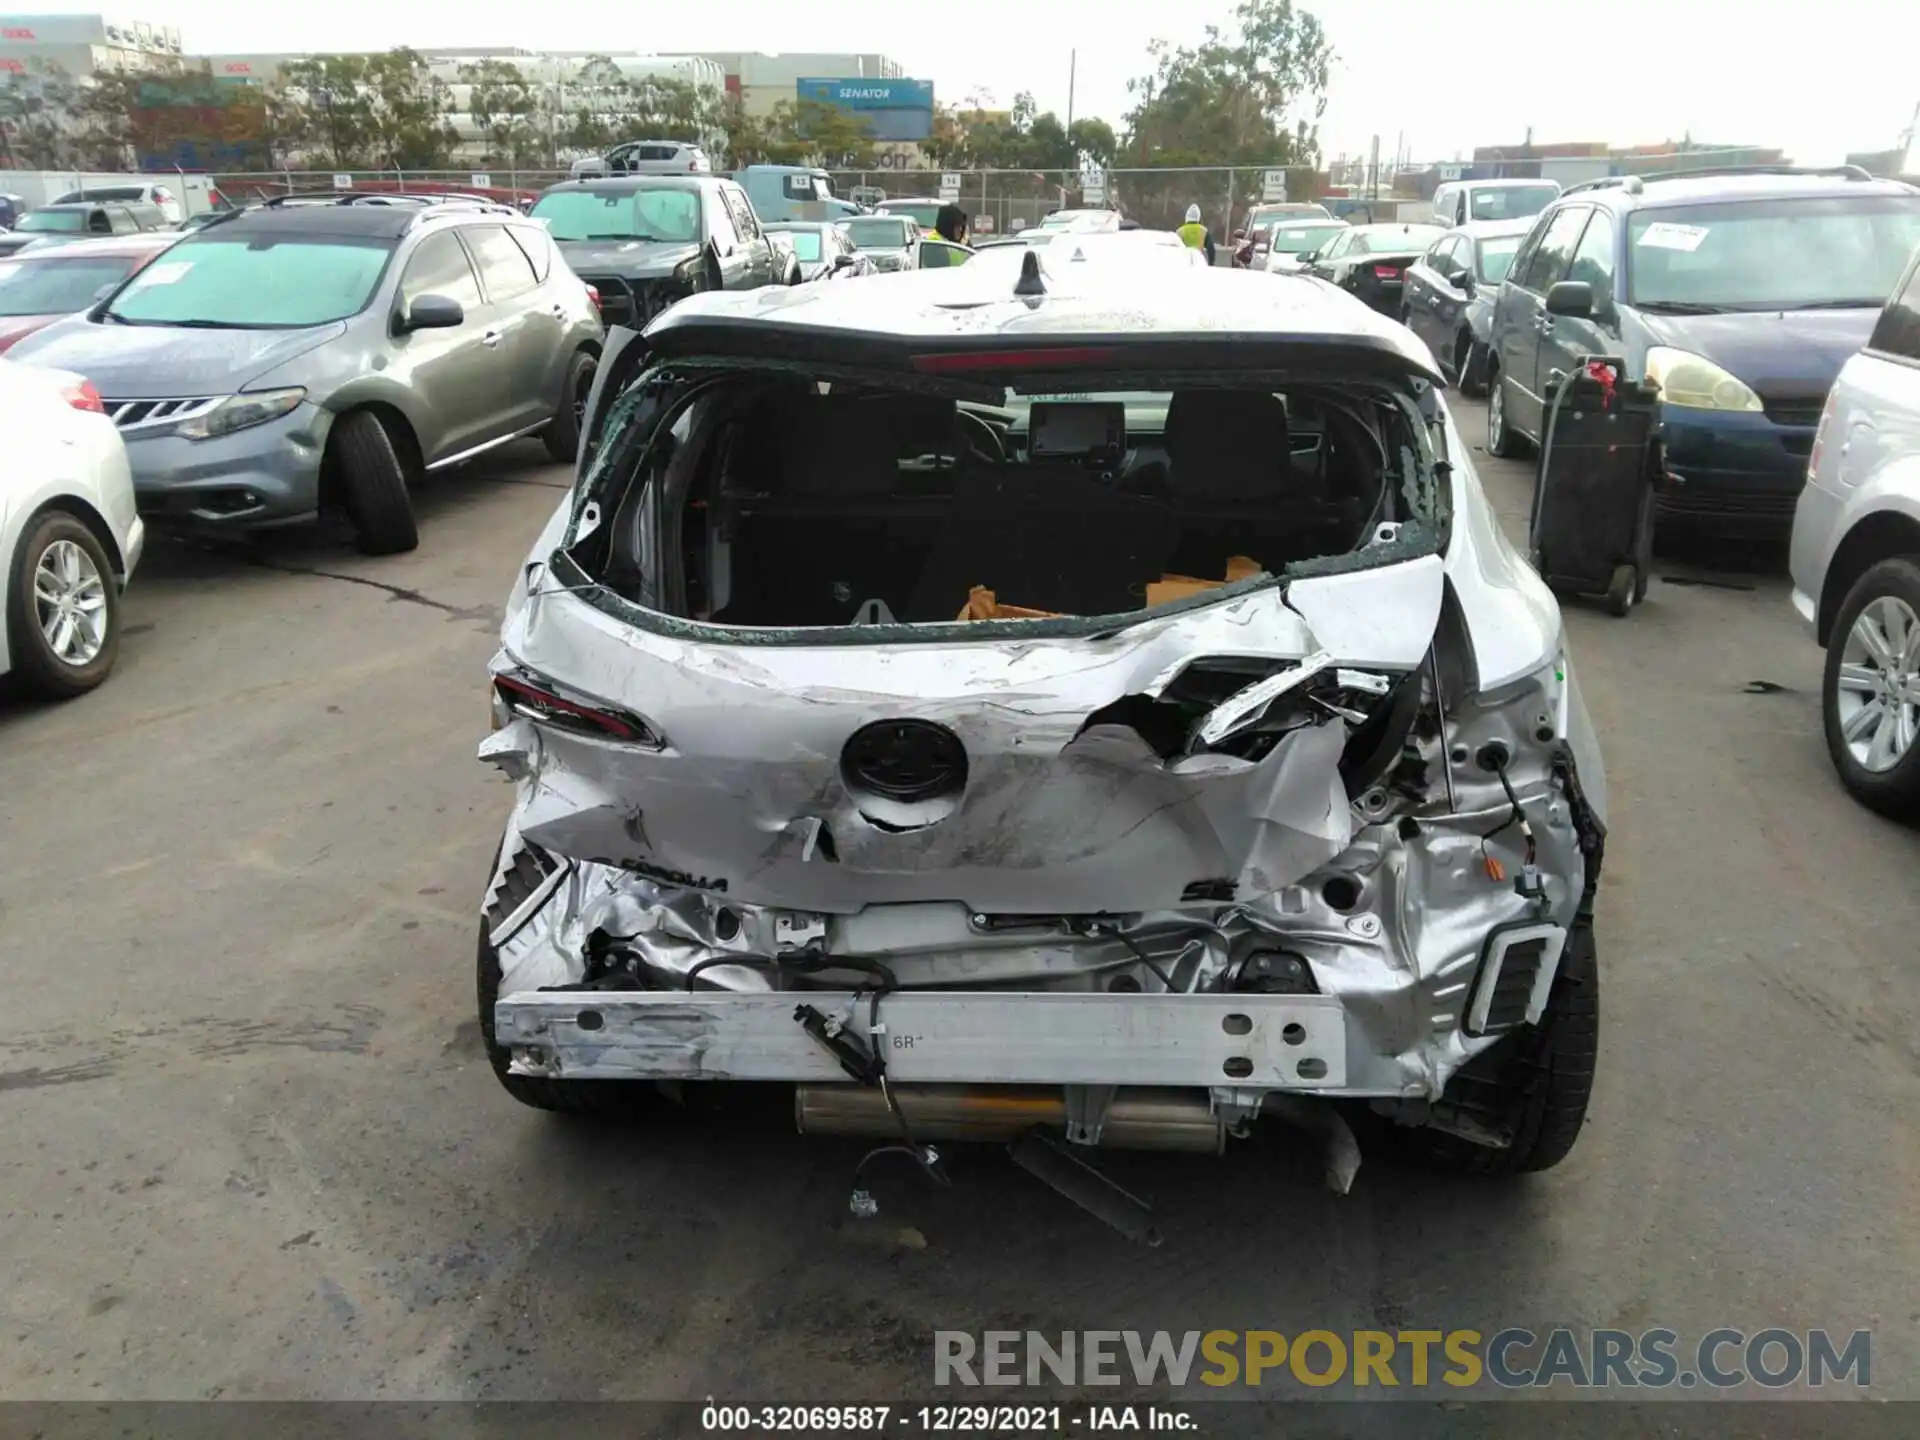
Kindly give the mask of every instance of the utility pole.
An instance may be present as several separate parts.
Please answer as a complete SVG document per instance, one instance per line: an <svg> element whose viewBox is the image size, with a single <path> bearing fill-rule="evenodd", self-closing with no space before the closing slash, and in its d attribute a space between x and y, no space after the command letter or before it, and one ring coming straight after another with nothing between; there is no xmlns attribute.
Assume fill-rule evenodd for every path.
<svg viewBox="0 0 1920 1440"><path fill-rule="evenodd" d="M1369 184L1371 201L1377 202L1379 195L1379 167L1380 139L1378 135L1374 135L1371 140L1370 157L1370 171Z"/></svg>
<svg viewBox="0 0 1920 1440"><path fill-rule="evenodd" d="M1077 48L1070 51L1070 67L1069 88L1066 111L1066 126L1070 132L1074 119L1074 109L1075 91L1077 76Z"/></svg>

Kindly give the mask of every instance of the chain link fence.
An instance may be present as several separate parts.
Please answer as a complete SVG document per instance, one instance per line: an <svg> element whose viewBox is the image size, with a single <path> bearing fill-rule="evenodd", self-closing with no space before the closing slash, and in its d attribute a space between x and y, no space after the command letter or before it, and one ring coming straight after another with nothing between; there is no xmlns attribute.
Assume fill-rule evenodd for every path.
<svg viewBox="0 0 1920 1440"><path fill-rule="evenodd" d="M1105 172L1105 192L1090 191L1082 171L962 170L958 201L979 233L1006 233L1036 225L1052 209L1114 208L1146 228L1175 229L1195 204L1218 241L1245 223L1249 210L1269 199L1268 167L1113 168ZM1357 220L1412 219L1443 181L1474 178L1528 178L1555 174L1555 159L1503 153L1494 159L1442 161L1336 156L1322 169L1285 169L1285 199L1326 203ZM335 189L480 193L511 202L532 199L546 187L569 178L565 169L525 168L509 162L429 170L327 171L303 169L218 174L213 178L227 198L241 204L284 194ZM1580 174L1562 161L1564 183L1604 173L1655 173L1704 165L1778 163L1780 151L1695 148L1582 157ZM836 195L869 204L885 199L940 200L939 169L829 170Z"/></svg>
<svg viewBox="0 0 1920 1440"><path fill-rule="evenodd" d="M1199 204L1203 219L1218 240L1230 234L1265 196L1265 170L1254 168L1228 167L1115 168L1105 172L1105 192L1088 190L1088 177L1079 171L970 170L961 172L957 202L969 215L976 233L1008 233L1033 226L1055 209L1113 208L1146 228L1173 229L1183 223L1188 206ZM831 171L835 194L874 203L883 198L939 201L941 173L934 170ZM1321 187L1313 170L1287 170L1287 194L1294 199L1314 199Z"/></svg>
<svg viewBox="0 0 1920 1440"><path fill-rule="evenodd" d="M566 170L523 169L507 166L441 170L322 171L296 170L215 173L212 180L223 196L234 204L249 204L283 195L326 191L376 193L446 193L479 194L511 204L536 199L544 188L569 178Z"/></svg>
<svg viewBox="0 0 1920 1440"><path fill-rule="evenodd" d="M977 233L1008 233L1036 225L1054 209L1113 208L1147 228L1177 228L1189 205L1197 204L1216 239L1227 236L1263 198L1263 170L1248 168L1202 167L1109 170L1104 193L1091 189L1081 171L963 170L958 203L968 212ZM223 195L235 203L250 203L280 195L321 191L478 193L510 202L537 197L543 188L568 178L568 171L493 165L459 169L354 171L285 170L217 173L213 179ZM878 169L829 171L836 195L872 204L882 198L940 200L941 171ZM1288 170L1288 193L1295 199L1312 199L1319 188L1314 171Z"/></svg>

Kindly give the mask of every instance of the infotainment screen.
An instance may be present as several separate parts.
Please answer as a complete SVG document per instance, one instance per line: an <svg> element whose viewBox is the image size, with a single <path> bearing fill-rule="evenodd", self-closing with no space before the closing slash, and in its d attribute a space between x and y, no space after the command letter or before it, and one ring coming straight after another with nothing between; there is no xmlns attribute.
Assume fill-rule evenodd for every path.
<svg viewBox="0 0 1920 1440"><path fill-rule="evenodd" d="M1127 446L1125 408L1120 402L1034 402L1030 409L1028 455L1034 461L1075 461L1086 465L1117 466L1125 459Z"/></svg>

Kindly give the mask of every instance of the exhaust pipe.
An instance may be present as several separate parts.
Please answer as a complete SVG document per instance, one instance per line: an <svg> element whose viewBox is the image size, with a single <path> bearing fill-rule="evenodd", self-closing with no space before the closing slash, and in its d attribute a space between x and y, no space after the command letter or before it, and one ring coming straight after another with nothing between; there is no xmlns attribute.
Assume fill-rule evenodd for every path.
<svg viewBox="0 0 1920 1440"><path fill-rule="evenodd" d="M1065 1127L1067 1117L1064 1093L1057 1087L1003 1087L923 1084L889 1087L917 1140L1007 1142L1038 1126ZM1225 1128L1212 1111L1206 1090L1132 1089L1117 1091L1108 1109L1100 1140L1102 1147L1220 1154L1224 1146ZM796 1122L800 1133L899 1138L900 1126L880 1089L852 1083L800 1084L795 1087Z"/></svg>

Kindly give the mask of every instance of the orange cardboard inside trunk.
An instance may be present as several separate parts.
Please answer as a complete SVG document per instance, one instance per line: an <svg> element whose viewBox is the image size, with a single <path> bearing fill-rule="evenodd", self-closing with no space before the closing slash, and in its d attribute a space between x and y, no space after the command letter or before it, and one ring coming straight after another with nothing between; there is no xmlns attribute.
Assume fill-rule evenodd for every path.
<svg viewBox="0 0 1920 1440"><path fill-rule="evenodd" d="M1206 579L1166 573L1146 587L1145 604L1149 608L1251 578L1261 573L1263 568L1257 561L1245 556L1233 556L1227 562L1223 579ZM956 618L961 621L1009 619L1057 618L1060 612L1051 612L1002 603L990 588L975 585L971 590L966 604Z"/></svg>

